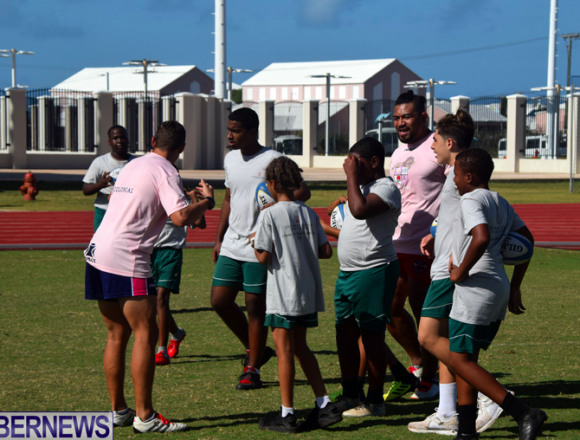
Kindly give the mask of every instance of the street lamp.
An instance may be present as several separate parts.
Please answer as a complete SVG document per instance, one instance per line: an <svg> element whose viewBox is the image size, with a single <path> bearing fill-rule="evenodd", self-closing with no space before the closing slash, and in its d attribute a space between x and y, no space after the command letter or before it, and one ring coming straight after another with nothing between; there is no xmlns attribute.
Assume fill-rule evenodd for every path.
<svg viewBox="0 0 580 440"><path fill-rule="evenodd" d="M406 83L405 88L412 88L416 90L419 88L425 88L429 87L429 104L430 108L429 115L429 128L432 132L434 128L434 94L435 84L442 85L454 85L458 82L450 81L440 81L432 79L427 80L410 81Z"/></svg>
<svg viewBox="0 0 580 440"><path fill-rule="evenodd" d="M17 50L13 48L12 49L6 50L0 50L0 53L10 54L12 55L3 55L1 56L6 57L11 56L12 58L12 86L13 88L17 87L16 76L16 54L28 55L32 55L35 53L34 52L18 50Z"/></svg>
<svg viewBox="0 0 580 440"><path fill-rule="evenodd" d="M147 98L148 88L148 84L147 77L148 73L155 73L155 70L148 71L148 66L156 67L157 66L166 66L166 64L159 63L158 60L143 59L141 60L132 60L128 62L123 63L123 65L140 65L143 67L143 71L137 71L133 73L140 74L144 74L144 88L145 98Z"/></svg>
<svg viewBox="0 0 580 440"><path fill-rule="evenodd" d="M327 73L323 75L311 75L308 77L315 78L326 78L326 87L327 109L327 117L325 131L325 156L329 156L329 136L330 130L329 132L330 118L330 101L331 93L330 82L330 78L352 78L347 76L334 75Z"/></svg>
<svg viewBox="0 0 580 440"><path fill-rule="evenodd" d="M230 65L227 69L228 78L228 82L227 99L232 102L232 85L233 81L232 80L233 73L250 73L254 72L253 70L245 69L240 69L232 68ZM211 73L215 72L215 69L207 69L206 71Z"/></svg>

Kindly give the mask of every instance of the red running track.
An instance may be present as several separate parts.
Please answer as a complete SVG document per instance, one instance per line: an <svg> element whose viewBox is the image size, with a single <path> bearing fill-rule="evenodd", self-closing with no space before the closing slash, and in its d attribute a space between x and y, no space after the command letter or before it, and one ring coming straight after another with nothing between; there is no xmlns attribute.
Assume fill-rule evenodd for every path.
<svg viewBox="0 0 580 440"><path fill-rule="evenodd" d="M93 234L93 211L43 212L20 212L0 212L0 250L15 249L85 249ZM580 230L576 227L580 216L580 204L522 204L513 206L534 235L537 245L580 250ZM216 210L206 213L207 228L203 230L190 230L187 239L188 247L211 247L214 243L220 212ZM314 208L320 217L327 221L326 208Z"/></svg>

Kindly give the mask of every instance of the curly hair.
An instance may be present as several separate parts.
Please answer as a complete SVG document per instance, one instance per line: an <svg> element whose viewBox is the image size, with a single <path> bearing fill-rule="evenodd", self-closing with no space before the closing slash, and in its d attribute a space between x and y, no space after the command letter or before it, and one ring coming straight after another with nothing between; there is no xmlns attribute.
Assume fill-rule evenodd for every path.
<svg viewBox="0 0 580 440"><path fill-rule="evenodd" d="M469 148L473 140L475 132L474 124L472 118L466 110L458 109L455 115L451 114L446 115L438 121L436 127L439 134L445 139L451 138L455 141L460 149L464 149Z"/></svg>
<svg viewBox="0 0 580 440"><path fill-rule="evenodd" d="M281 156L273 160L266 168L266 180L275 182L275 188L277 192L294 191L300 188L303 181L301 174L302 171L294 161L285 156Z"/></svg>
<svg viewBox="0 0 580 440"><path fill-rule="evenodd" d="M458 167L462 169L464 173L470 173L478 177L481 183L488 184L494 169L494 164L493 160L488 152L481 148L469 148L462 151L456 156L455 163L455 167Z"/></svg>

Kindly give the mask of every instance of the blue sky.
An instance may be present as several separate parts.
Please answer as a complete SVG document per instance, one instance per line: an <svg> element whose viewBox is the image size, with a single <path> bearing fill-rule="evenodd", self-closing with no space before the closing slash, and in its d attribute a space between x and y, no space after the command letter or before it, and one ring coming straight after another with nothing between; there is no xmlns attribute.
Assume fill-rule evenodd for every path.
<svg viewBox="0 0 580 440"><path fill-rule="evenodd" d="M508 94L546 85L550 0L418 0L405 2L384 0L227 0L227 63L234 67L259 70L273 62L387 58L398 58L421 77L458 81L458 86L439 86L436 96L445 97L461 94L473 97L490 94ZM119 66L130 59L151 58L170 65L195 64L204 70L213 67L213 0L0 0L0 49L13 48L34 51L34 56L18 56L18 83L34 88L53 86L82 68ZM559 0L559 33L580 32L580 2L576 0ZM563 85L566 81L567 55L564 40L558 37L557 79ZM0 88L11 86L10 58L0 58ZM580 75L580 39L574 45L572 75ZM493 49L439 56L433 55L500 45L507 45ZM240 84L251 75L238 73L233 79ZM508 44L533 39L539 40L517 45Z"/></svg>

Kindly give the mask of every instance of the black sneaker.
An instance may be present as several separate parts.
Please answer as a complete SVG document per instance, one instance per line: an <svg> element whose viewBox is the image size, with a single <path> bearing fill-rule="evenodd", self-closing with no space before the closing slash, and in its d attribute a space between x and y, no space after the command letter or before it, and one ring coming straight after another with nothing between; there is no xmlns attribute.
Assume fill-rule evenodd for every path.
<svg viewBox="0 0 580 440"><path fill-rule="evenodd" d="M249 390L262 388L262 382L260 379L260 374L256 372L253 367L244 367L244 373L238 378L239 382L236 386L236 390Z"/></svg>
<svg viewBox="0 0 580 440"><path fill-rule="evenodd" d="M261 366L265 365L272 357L276 356L275 350L270 347L267 346L265 349L262 360ZM249 358L250 359L248 354L246 354L244 358L241 362L244 368L248 366L249 362Z"/></svg>
<svg viewBox="0 0 580 440"><path fill-rule="evenodd" d="M342 416L337 406L333 403L329 403L323 408L319 408L316 404L315 406L302 425L302 430L307 431L320 428L324 428L339 422L342 421Z"/></svg>
<svg viewBox="0 0 580 440"><path fill-rule="evenodd" d="M265 430L273 431L283 433L295 433L299 431L300 427L297 423L296 418L294 414L289 414L283 418L280 410L274 417L270 419L262 418L259 421L259 425L260 429Z"/></svg>
<svg viewBox="0 0 580 440"><path fill-rule="evenodd" d="M454 440L475 440L479 439L479 435L478 433L470 434L462 434L458 433Z"/></svg>
<svg viewBox="0 0 580 440"><path fill-rule="evenodd" d="M519 427L519 440L534 440L539 433L544 423L548 418L546 414L543 410L531 408L528 414L524 418Z"/></svg>

